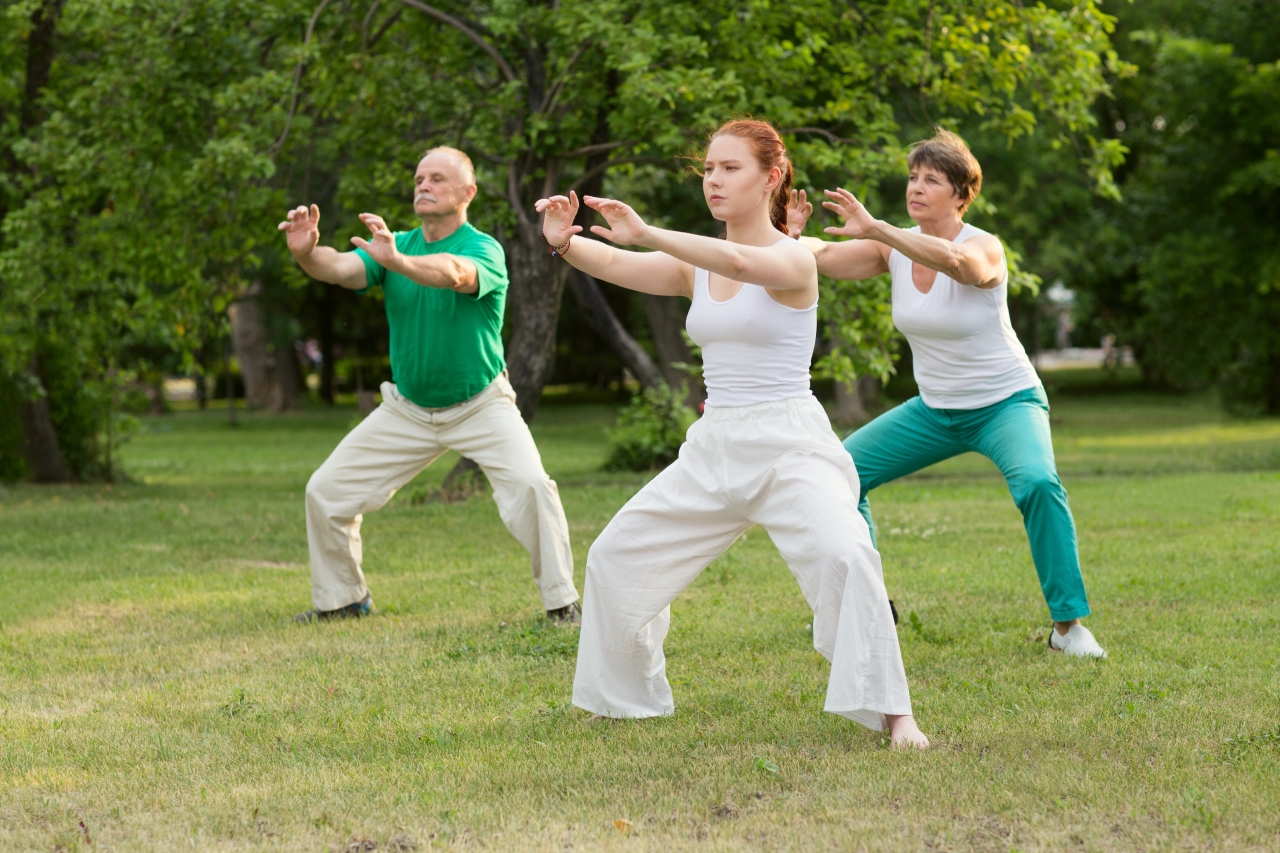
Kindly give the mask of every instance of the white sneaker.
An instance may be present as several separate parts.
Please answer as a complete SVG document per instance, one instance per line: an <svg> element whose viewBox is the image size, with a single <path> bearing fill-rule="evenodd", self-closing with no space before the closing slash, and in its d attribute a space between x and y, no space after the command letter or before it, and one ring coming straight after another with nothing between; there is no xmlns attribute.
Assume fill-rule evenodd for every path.
<svg viewBox="0 0 1280 853"><path fill-rule="evenodd" d="M1068 655L1101 659L1105 659L1107 655L1106 651L1100 646L1090 631L1082 625L1076 624L1071 627L1065 635L1059 634L1055 627L1050 629L1049 645L1051 649L1063 652Z"/></svg>

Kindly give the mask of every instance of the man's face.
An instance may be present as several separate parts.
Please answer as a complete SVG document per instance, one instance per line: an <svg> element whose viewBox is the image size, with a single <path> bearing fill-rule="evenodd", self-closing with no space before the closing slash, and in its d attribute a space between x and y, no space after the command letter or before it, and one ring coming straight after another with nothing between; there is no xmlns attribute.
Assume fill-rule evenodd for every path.
<svg viewBox="0 0 1280 853"><path fill-rule="evenodd" d="M446 216L463 210L475 195L476 187L467 180L466 170L454 155L444 152L433 152L422 159L415 172L414 209L418 217L437 217Z"/></svg>

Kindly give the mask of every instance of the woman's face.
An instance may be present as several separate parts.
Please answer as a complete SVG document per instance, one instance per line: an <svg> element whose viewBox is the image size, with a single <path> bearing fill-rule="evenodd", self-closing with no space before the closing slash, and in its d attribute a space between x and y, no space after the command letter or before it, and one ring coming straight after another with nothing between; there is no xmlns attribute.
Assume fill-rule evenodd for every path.
<svg viewBox="0 0 1280 853"><path fill-rule="evenodd" d="M730 221L753 215L762 204L767 205L773 189L777 186L781 178L780 170L776 167L767 171L762 168L748 140L736 136L722 135L713 139L708 148L704 162L703 183L704 197L714 218L721 221Z"/></svg>
<svg viewBox="0 0 1280 853"><path fill-rule="evenodd" d="M906 200L909 214L916 222L941 220L959 216L960 201L950 181L944 173L924 164L920 164L910 170L906 192Z"/></svg>

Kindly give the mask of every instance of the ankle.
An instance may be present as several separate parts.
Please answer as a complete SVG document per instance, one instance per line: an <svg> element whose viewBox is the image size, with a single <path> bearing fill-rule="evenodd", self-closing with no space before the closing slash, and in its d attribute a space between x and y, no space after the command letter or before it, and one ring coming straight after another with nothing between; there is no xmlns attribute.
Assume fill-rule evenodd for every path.
<svg viewBox="0 0 1280 853"><path fill-rule="evenodd" d="M1081 624L1081 620L1077 618L1069 621L1054 621L1054 628L1059 635L1065 635L1073 627Z"/></svg>

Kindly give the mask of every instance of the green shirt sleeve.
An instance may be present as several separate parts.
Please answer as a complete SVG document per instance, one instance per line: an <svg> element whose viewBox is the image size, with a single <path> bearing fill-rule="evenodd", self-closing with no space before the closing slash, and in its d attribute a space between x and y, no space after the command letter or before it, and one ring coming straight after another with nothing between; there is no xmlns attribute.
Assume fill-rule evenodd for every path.
<svg viewBox="0 0 1280 853"><path fill-rule="evenodd" d="M508 286L508 278L504 252L500 243L490 236L481 232L475 232L475 238L457 253L471 260L477 269L477 290L473 297L479 299L495 292L505 292Z"/></svg>
<svg viewBox="0 0 1280 853"><path fill-rule="evenodd" d="M360 294L367 293L371 287L384 285L387 273L386 269L361 248L356 248L355 251L365 265L366 279L366 286L356 292Z"/></svg>

